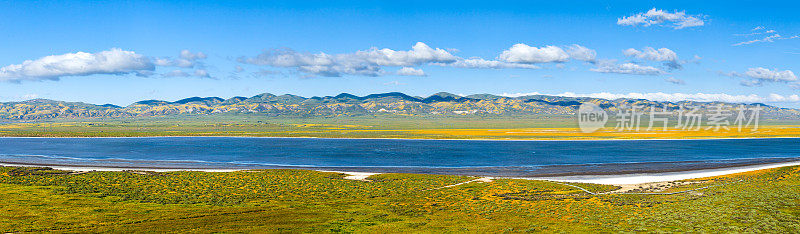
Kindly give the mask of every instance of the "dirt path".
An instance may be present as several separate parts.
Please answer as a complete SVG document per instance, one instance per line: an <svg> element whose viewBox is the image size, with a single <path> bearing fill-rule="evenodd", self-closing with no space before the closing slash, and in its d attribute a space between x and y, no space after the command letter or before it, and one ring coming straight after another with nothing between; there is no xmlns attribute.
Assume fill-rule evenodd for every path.
<svg viewBox="0 0 800 234"><path fill-rule="evenodd" d="M336 171L317 170L320 172L327 172L338 173L348 175L342 178L345 179L352 180L365 181L369 181L367 178L370 176L380 174L382 173L357 172L337 171Z"/></svg>
<svg viewBox="0 0 800 234"><path fill-rule="evenodd" d="M562 185L573 187L581 190L589 194L594 195L616 194L635 195L671 195L692 192L709 188L725 185L730 183L715 184L688 190L664 193L659 191L663 191L670 188L689 184L704 183L702 182L658 182L652 183L630 184L616 185L621 187L619 189L607 192L595 193L576 185L550 181L550 182ZM643 191L641 192L631 192L633 191ZM741 182L741 180L735 182ZM652 192L646 192L648 191L654 191Z"/></svg>
<svg viewBox="0 0 800 234"><path fill-rule="evenodd" d="M453 187L457 186L474 182L484 183L488 183L493 181L493 178L491 177L483 177L468 181L450 185L448 185L441 187L429 189L425 190L425 191L442 189L447 188Z"/></svg>
<svg viewBox="0 0 800 234"><path fill-rule="evenodd" d="M652 193L659 192L675 187L686 185L701 183L705 183L698 181L671 181L667 182L653 182L649 183L629 184L614 184L615 186L619 186L620 188L616 190L605 193L628 193L632 192L637 193L643 193L648 192Z"/></svg>

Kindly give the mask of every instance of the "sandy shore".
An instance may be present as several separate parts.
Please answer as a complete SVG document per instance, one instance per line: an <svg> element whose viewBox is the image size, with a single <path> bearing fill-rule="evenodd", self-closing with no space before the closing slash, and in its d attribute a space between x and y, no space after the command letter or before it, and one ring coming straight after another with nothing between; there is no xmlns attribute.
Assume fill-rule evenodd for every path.
<svg viewBox="0 0 800 234"><path fill-rule="evenodd" d="M602 175L570 176L548 177L528 178L531 179L538 179L565 182L576 182L585 183L608 184L618 185L631 184L639 184L682 180L709 177L732 174L750 171L790 166L800 165L800 160L794 162L790 162L766 164L735 167L686 171L676 172L650 173L613 175Z"/></svg>
<svg viewBox="0 0 800 234"><path fill-rule="evenodd" d="M382 174L380 173L361 172L357 172L337 171L331 171L319 170L317 171L324 172L340 173L344 174L349 175L343 178L345 179L365 181L366 181L366 178L373 175Z"/></svg>
<svg viewBox="0 0 800 234"><path fill-rule="evenodd" d="M19 167L47 167L59 170L74 171L82 172L91 171L128 171L132 170L139 171L167 172L182 171L192 171L215 172L230 172L246 170L247 169L226 169L204 168L151 168L129 167L99 167L77 166L40 165L24 164L0 163L0 166ZM381 173L359 172L337 171L316 170L322 172L327 172L340 173L348 175L343 179L357 180L366 181L367 177Z"/></svg>
<svg viewBox="0 0 800 234"><path fill-rule="evenodd" d="M623 185L641 184L673 181L725 175L758 170L790 166L800 165L800 161L775 163L733 167L684 171L674 172L645 173L633 174L607 175L591 175L569 176L543 177L526 177L522 178L514 177L491 177L494 178L504 178L546 180L564 182L573 182L602 184ZM59 170L80 171L118 171L133 170L163 172L178 171L230 172L245 170L247 169L186 168L161 168L105 167L72 166L0 163L0 166L13 166L30 167L35 166L48 167ZM346 174L345 179L359 180L365 181L367 177L382 173L368 172L321 170L316 170L323 172L330 172Z"/></svg>

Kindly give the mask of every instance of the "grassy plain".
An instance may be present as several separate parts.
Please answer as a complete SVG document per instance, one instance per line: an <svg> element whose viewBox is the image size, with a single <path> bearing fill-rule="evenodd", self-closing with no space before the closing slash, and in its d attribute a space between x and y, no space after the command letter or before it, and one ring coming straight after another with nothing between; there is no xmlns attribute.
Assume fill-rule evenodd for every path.
<svg viewBox="0 0 800 234"><path fill-rule="evenodd" d="M266 137L315 137L338 138L399 138L422 139L482 139L543 140L610 139L692 139L715 138L770 137L800 137L800 121L784 120L763 120L757 130L745 129L740 131L736 128L718 131L708 130L692 131L674 128L664 131L657 127L647 132L648 121L644 119L639 131L616 131L614 121L607 123L607 127L591 134L582 133L578 127L574 116L448 116L444 117L404 116L372 116L327 118L319 117L272 117L260 115L222 115L215 115L108 119L61 119L26 122L12 122L0 123L0 136L63 137L114 137L137 136L243 136ZM676 124L673 119L670 126Z"/></svg>
<svg viewBox="0 0 800 234"><path fill-rule="evenodd" d="M665 191L683 191L710 186L704 189L670 195L649 195L615 194L591 195L569 186L545 181L499 179L486 183L472 183L446 188L440 187L474 179L470 177L408 174L382 174L369 177L369 181L344 180L342 174L299 170L267 170L232 172L171 172L167 173L139 172L94 172L79 174L44 169L2 167L0 175L0 231L9 232L126 232L135 231L166 232L228 232L232 231L307 232L528 232L536 231L557 232L628 232L637 231L660 232L800 232L800 167L786 167L704 179L670 188ZM587 184L575 184L595 192L612 191L616 186Z"/></svg>

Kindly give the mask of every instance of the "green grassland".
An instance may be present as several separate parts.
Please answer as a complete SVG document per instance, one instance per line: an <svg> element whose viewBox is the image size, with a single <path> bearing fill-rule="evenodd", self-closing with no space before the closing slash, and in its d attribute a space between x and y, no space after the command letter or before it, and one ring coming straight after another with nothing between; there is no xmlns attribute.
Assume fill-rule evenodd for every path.
<svg viewBox="0 0 800 234"><path fill-rule="evenodd" d="M143 136L245 136L290 137L371 138L438 138L434 136L413 136L409 130L440 129L466 129L473 128L496 129L577 127L576 120L571 116L525 116L515 117L493 116L459 116L437 117L382 115L377 116L301 117L288 116L282 117L240 114L218 114L216 115L186 115L161 117L70 119L60 119L40 120L29 122L12 122L0 123L0 136L48 136L59 137L63 136L90 137Z"/></svg>
<svg viewBox="0 0 800 234"><path fill-rule="evenodd" d="M724 133L710 132L700 132L670 133L656 132L644 134L636 134L612 132L615 124L613 120L606 124L608 128L593 135L582 134L578 128L576 119L571 115L471 116L409 116L389 115L322 117L269 116L256 114L219 114L215 115L186 115L161 117L70 119L54 119L29 122L20 121L0 123L0 136L37 137L119 137L164 136L241 136L264 137L313 137L336 138L402 138L425 139L597 139L662 138L766 137L800 137L800 121L790 120L763 120L760 124L762 130L752 133L748 131ZM643 129L647 128L648 121L645 117L641 124Z"/></svg>
<svg viewBox="0 0 800 234"><path fill-rule="evenodd" d="M697 190L669 195L610 194L592 195L567 185L544 181L501 179L486 183L475 182L447 188L441 187L475 179L471 177L457 176L402 174L384 174L371 176L368 181L345 180L342 174L300 170L265 170L230 172L92 172L80 174L37 168L2 167L0 173L0 231L9 232L144 232L404 232L634 232L800 232L800 167L787 167L698 180L694 183L670 188L666 192ZM616 190L615 186L587 184L574 184L595 192Z"/></svg>

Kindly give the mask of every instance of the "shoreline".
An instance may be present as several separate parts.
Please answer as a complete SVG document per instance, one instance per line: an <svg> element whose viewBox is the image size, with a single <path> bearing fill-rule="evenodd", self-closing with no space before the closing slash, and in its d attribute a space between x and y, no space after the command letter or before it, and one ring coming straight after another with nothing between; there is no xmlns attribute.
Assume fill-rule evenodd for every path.
<svg viewBox="0 0 800 234"><path fill-rule="evenodd" d="M791 161L789 162L769 163L739 166L679 171L654 172L646 173L611 174L587 175L548 176L534 177L492 176L468 175L471 176L498 179L504 178L509 179L542 180L562 182L589 183L613 185L628 185L652 183L684 180L718 176L760 170L800 165L800 161ZM60 165L35 164L23 163L12 163L0 162L0 166L17 167L47 167L59 170L74 171L82 172L87 171L144 171L165 172L188 171L217 172L234 172L238 171L255 170L246 168L180 168L136 167L102 166ZM394 172L374 172L352 171L324 168L283 168L286 169L294 169L347 174L346 179L366 181L368 176Z"/></svg>
<svg viewBox="0 0 800 234"><path fill-rule="evenodd" d="M608 175L585 175L567 176L545 177L521 178L514 179L527 179L546 180L562 182L593 183L597 184L618 185L627 185L684 180L718 176L727 175L745 172L776 168L800 165L800 161L792 162L770 163L744 166L738 166L722 168L691 170L676 172L642 173L630 174Z"/></svg>

